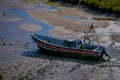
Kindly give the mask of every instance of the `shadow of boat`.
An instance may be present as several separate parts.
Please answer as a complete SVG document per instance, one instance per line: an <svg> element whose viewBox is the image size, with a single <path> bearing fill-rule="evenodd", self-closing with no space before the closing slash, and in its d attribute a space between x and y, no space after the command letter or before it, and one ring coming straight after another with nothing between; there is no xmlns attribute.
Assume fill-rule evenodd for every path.
<svg viewBox="0 0 120 80"><path fill-rule="evenodd" d="M53 61L51 60L60 61L73 62L79 63L82 64L92 65L96 65L101 63L102 62L97 60L93 60L89 59L91 60L87 59L83 59L75 57L69 56L57 55L53 53L54 54L52 54L48 52L43 51L39 49L40 50L31 51L27 51L22 53L21 55L25 56L26 57L36 58L41 59L48 60Z"/></svg>

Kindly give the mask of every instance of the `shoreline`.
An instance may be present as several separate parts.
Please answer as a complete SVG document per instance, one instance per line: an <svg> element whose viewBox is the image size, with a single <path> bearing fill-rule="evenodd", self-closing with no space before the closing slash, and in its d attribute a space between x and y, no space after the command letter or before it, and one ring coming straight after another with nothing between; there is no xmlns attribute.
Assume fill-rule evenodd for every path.
<svg viewBox="0 0 120 80"><path fill-rule="evenodd" d="M56 34L56 35L54 35L55 37L60 37L60 35L66 35L66 34L69 34L68 36L71 35L71 33L78 34L78 33L83 33L83 32L86 32L88 30L90 24L93 22L96 29L98 27L104 28L107 27L109 24L107 21L104 20L103 21L98 20L98 21L95 21L95 20L72 20L73 19L61 18L61 16L66 15L67 13L69 13L68 15L70 14L72 16L76 15L76 16L79 16L80 17L80 16L83 17L83 14L88 15L90 17L90 15L87 14L88 14L81 11L80 13L77 9L74 8L67 8L67 9L64 9L59 11L49 11L49 10L44 9L39 11L39 10L37 10L33 12L29 10L27 11L29 14L33 19L41 20L41 21L45 22L50 25L54 27L54 29L49 32L53 34ZM70 32L70 34L69 33L64 33L64 32L62 32L63 34L61 34L61 32L63 30L63 31L66 30L66 32L68 31L68 32ZM60 35L57 35L57 32L59 32L60 33ZM71 13L74 11L74 14L70 14ZM66 10L68 10L69 12L66 12ZM84 18L89 18L84 16ZM91 15L91 18L93 15ZM63 13L61 14L61 13ZM81 14L79 15L79 14ZM58 29L60 29L58 30ZM73 35L73 36L75 36ZM78 36L78 35L77 35ZM62 37L61 38L62 38ZM63 38L64 38L64 37Z"/></svg>

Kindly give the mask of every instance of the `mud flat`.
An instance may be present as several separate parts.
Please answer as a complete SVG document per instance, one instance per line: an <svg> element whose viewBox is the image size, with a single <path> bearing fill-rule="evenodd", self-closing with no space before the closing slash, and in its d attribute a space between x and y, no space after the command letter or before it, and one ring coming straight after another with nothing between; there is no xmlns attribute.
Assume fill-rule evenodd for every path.
<svg viewBox="0 0 120 80"><path fill-rule="evenodd" d="M111 39L117 42L120 42L120 34L112 34L111 37Z"/></svg>
<svg viewBox="0 0 120 80"><path fill-rule="evenodd" d="M34 8L34 4L23 4L16 0L8 1L10 0L0 0L0 10L1 14L4 10L6 12L7 16L0 15L0 34L7 43L7 45L3 45L3 40L2 42L0 38L0 79L3 80L75 80L108 80L119 80L120 78L120 60L119 62L120 57L119 55L120 49L117 47L119 43L119 26L120 22L116 21L109 21L105 20L99 21L89 19L87 20L79 20L60 17L63 16L74 16L78 18L90 18L94 16L93 14L87 13L81 10L78 10L74 8L62 8L60 7L61 10L55 11L57 10L52 10L45 6L41 8ZM32 32L33 33L48 35L49 37L49 35L60 38L78 38L81 34L87 30L89 25L92 21L98 34L101 34L100 38L101 42L99 42L107 48L107 52L112 56L111 62L100 62L88 60L84 60L67 57L59 56L48 55L42 52L39 52L39 50L36 45L32 40L30 36ZM15 5L16 1L19 4L16 9L6 7L5 6L9 4L10 5Z"/></svg>
<svg viewBox="0 0 120 80"><path fill-rule="evenodd" d="M104 28L106 27L110 24L106 21L101 21L91 20L93 19L89 20L90 19L86 20L79 20L75 19L77 20L74 19L62 18L63 15L67 15L67 13L71 13L69 12L64 12L64 9L60 11L58 11L54 12L56 11L42 10L37 10L33 12L34 11L28 10L28 12L34 19L41 20L49 24L50 25L51 25L55 28L52 30L50 30L50 33L54 36L60 38L68 38L68 36L71 37L69 36L74 37L72 36L76 37L79 37L80 34L87 31L91 23L93 22L96 29L97 28L99 27ZM88 13L84 14L85 13L79 15L77 14L76 15L79 19L80 15L82 17L84 15L88 15L86 14ZM71 12L72 12L74 11L75 13L74 9L71 9ZM87 19L89 17L83 17ZM73 15L71 14L71 16L75 16ZM59 13L63 12L62 13L62 14ZM77 13L77 9L76 12ZM69 8L68 9L69 11Z"/></svg>

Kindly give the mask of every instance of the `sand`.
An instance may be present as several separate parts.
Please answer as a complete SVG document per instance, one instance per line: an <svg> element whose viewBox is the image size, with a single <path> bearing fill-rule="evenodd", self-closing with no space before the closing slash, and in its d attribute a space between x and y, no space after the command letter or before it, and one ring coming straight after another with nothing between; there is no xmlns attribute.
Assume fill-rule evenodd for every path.
<svg viewBox="0 0 120 80"><path fill-rule="evenodd" d="M23 24L19 27L22 29L30 32L40 31L41 29L41 27L34 24Z"/></svg>

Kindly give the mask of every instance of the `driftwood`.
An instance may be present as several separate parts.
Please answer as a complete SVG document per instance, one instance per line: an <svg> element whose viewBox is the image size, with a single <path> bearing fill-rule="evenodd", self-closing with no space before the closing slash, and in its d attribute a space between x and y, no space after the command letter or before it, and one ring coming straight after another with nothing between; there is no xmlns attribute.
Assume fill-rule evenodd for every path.
<svg viewBox="0 0 120 80"><path fill-rule="evenodd" d="M3 44L3 45L7 45L7 43L0 34L0 39L2 40Z"/></svg>

